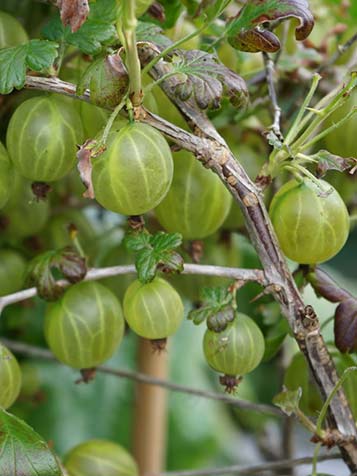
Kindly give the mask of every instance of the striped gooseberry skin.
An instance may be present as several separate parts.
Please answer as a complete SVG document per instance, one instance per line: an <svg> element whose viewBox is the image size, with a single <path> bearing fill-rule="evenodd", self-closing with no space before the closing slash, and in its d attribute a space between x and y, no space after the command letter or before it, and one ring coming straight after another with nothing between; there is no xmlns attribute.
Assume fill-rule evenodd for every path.
<svg viewBox="0 0 357 476"><path fill-rule="evenodd" d="M349 217L347 209L342 199L336 190L327 182L320 180L320 187L308 178L300 182L293 179L288 182L277 192L272 201L269 212L281 247L285 255L292 260L302 264L313 264L323 262L335 256L345 244L349 233Z"/></svg>
<svg viewBox="0 0 357 476"><path fill-rule="evenodd" d="M6 150L2 143L0 141L0 208L2 208L6 203L8 199L10 194L11 180L11 171L10 160Z"/></svg>
<svg viewBox="0 0 357 476"><path fill-rule="evenodd" d="M9 249L0 249L0 296L2 296L13 293L20 290L23 286L25 278L26 270L26 262L24 258L17 252L13 250Z"/></svg>
<svg viewBox="0 0 357 476"><path fill-rule="evenodd" d="M0 48L5 48L17 46L24 43L28 42L28 36L26 32L19 21L14 17L6 12L0 11Z"/></svg>
<svg viewBox="0 0 357 476"><path fill-rule="evenodd" d="M255 369L259 364L263 358L265 347L264 337L260 329L254 321L246 315L241 313L237 313L234 320L221 332L217 332L207 329L204 336L203 343L203 348L205 357L209 365L215 370L229 376L245 375Z"/></svg>
<svg viewBox="0 0 357 476"><path fill-rule="evenodd" d="M80 117L74 106L67 101L54 97L42 96L32 98L25 101L17 108L11 118L7 132L7 146L10 157L19 174L30 180L48 182L55 181L65 176L72 168L76 162L77 144L83 140L83 131Z"/></svg>
<svg viewBox="0 0 357 476"><path fill-rule="evenodd" d="M151 126L139 123L134 123L125 126L119 130L119 134L115 132L109 135L107 150L97 158L93 160L92 179L96 200L106 209L125 215L137 215L145 213L158 205L167 193L171 184L173 173L173 163L170 149L164 137Z"/></svg>
<svg viewBox="0 0 357 476"><path fill-rule="evenodd" d="M15 401L20 393L21 383L22 380L20 367L14 355L4 345L0 344L0 407L7 410Z"/></svg>
<svg viewBox="0 0 357 476"><path fill-rule="evenodd" d="M124 328L124 321L121 306L114 294L104 286L95 282L81 282L70 287L60 299L54 303L49 304L45 317L45 337L48 345L58 360L74 368L80 369L96 367L112 356L123 338Z"/></svg>
<svg viewBox="0 0 357 476"><path fill-rule="evenodd" d="M93 439L82 443L74 447L70 451L65 457L64 464L69 476L138 476L138 471L137 464L127 450L118 444L107 440Z"/></svg>
<svg viewBox="0 0 357 476"><path fill-rule="evenodd" d="M174 334L180 326L184 316L184 309L182 301L178 293L168 282L161 278L156 277L151 283L143 284L138 280L135 280L129 287L125 293L123 306L125 318L129 326L136 334L147 339L162 339Z"/></svg>
<svg viewBox="0 0 357 476"><path fill-rule="evenodd" d="M212 234L221 226L229 212L231 204L231 196L219 179L212 171L205 169L188 151L181 151L174 154L174 171L173 182L167 195L154 211L161 225L169 232L180 232L185 239L202 239Z"/></svg>

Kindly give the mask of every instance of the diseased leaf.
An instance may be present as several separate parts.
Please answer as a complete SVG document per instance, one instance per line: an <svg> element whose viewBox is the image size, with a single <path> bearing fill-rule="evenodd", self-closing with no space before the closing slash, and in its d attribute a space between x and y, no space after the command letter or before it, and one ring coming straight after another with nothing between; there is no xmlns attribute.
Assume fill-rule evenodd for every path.
<svg viewBox="0 0 357 476"><path fill-rule="evenodd" d="M199 50L176 50L171 62L172 73L176 72L171 81L178 97L184 101L193 95L197 104L201 109L214 108L219 108L223 96L228 97L233 106L238 107L246 105L248 98L248 91L245 82L241 77L221 63L219 61L216 56Z"/></svg>
<svg viewBox="0 0 357 476"><path fill-rule="evenodd" d="M283 387L283 391L278 394L273 398L273 402L276 406L280 407L283 412L289 416L296 413L297 409L299 408L299 404L302 394L302 390L300 387L296 390L289 390Z"/></svg>
<svg viewBox="0 0 357 476"><path fill-rule="evenodd" d="M85 89L89 88L91 101L99 106L114 107L120 103L128 89L129 83L129 77L125 66L121 58L118 54L112 54L92 62L83 75L77 87L77 94L83 94Z"/></svg>
<svg viewBox="0 0 357 476"><path fill-rule="evenodd" d="M15 89L20 89L24 87L26 76L26 72L29 68L34 71L41 72L47 70L52 66L57 54L58 45L54 42L43 40L30 40L28 43L15 47L0 49L0 94L9 94Z"/></svg>
<svg viewBox="0 0 357 476"><path fill-rule="evenodd" d="M307 274L307 279L314 289L317 295L323 297L331 302L340 302L351 297L352 297L350 293L344 289L339 286L326 272L319 267L316 267L314 270Z"/></svg>
<svg viewBox="0 0 357 476"><path fill-rule="evenodd" d="M357 299L353 297L350 297L341 302L337 307L335 311L334 333L335 337L335 345L342 353L355 352L357 351Z"/></svg>
<svg viewBox="0 0 357 476"><path fill-rule="evenodd" d="M33 259L29 266L29 282L37 287L38 295L42 298L49 301L57 299L63 292L63 287L58 284L53 273L54 270L59 271L62 278L66 279L71 283L75 283L81 281L85 276L87 271L86 260L69 247L56 251L50 251L42 254Z"/></svg>
<svg viewBox="0 0 357 476"><path fill-rule="evenodd" d="M336 170L342 172L349 170L353 173L353 172L357 167L357 158L349 157L351 158L346 158L335 155L326 150L321 150L314 155L310 156L317 161L316 173L319 178L323 177L327 171L332 170Z"/></svg>
<svg viewBox="0 0 357 476"><path fill-rule="evenodd" d="M44 28L42 32L45 37L50 40L61 42L63 41L76 47L86 54L93 55L97 54L102 50L103 46L113 44L117 39L116 30L114 24L116 20L117 10L118 6L115 0L98 0L94 3L91 3L91 7L89 16L87 20L78 30L73 33L69 26L64 26L61 21L59 14L54 15L47 25Z"/></svg>
<svg viewBox="0 0 357 476"><path fill-rule="evenodd" d="M277 36L265 26L268 24L271 26L271 22L276 22L275 27L279 21L294 17L300 21L300 25L296 28L295 35L297 40L303 40L308 37L314 25L314 19L309 7L307 0L248 0L245 4L236 17L232 20L227 29L227 35L229 43L235 48L242 51L253 52L263 51L269 53L275 52L279 50L281 45Z"/></svg>
<svg viewBox="0 0 357 476"><path fill-rule="evenodd" d="M77 31L87 19L89 13L89 9L88 0L58 0L57 5L60 10L61 19L64 26L70 25L72 32Z"/></svg>
<svg viewBox="0 0 357 476"><path fill-rule="evenodd" d="M61 476L62 473L54 455L40 436L33 429L20 419L4 410L0 409L0 447L1 451L0 464L0 472L1 476L13 476L17 475L36 476Z"/></svg>
<svg viewBox="0 0 357 476"><path fill-rule="evenodd" d="M234 310L232 306L233 298L233 294L228 291L226 287L206 288L206 287L201 290L202 305L200 308L193 310L189 313L188 318L192 320L194 324L198 325L206 320L208 329L221 333L234 318Z"/></svg>
<svg viewBox="0 0 357 476"><path fill-rule="evenodd" d="M158 268L167 273L175 273L183 271L183 258L174 250L182 244L182 236L178 233L169 233L159 232L154 235L149 234L145 229L144 231L130 233L125 239L125 244L128 250L136 253L136 258L135 263L139 280L144 283L152 281L156 274Z"/></svg>

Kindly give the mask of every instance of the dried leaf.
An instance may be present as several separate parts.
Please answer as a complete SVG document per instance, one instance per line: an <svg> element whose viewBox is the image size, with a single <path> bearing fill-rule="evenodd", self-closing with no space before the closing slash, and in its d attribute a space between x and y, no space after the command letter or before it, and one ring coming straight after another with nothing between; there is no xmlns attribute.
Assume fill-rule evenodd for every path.
<svg viewBox="0 0 357 476"><path fill-rule="evenodd" d="M64 26L70 25L72 32L76 32L82 25L86 20L89 14L89 9L88 0L58 0L57 5L60 10L61 19Z"/></svg>
<svg viewBox="0 0 357 476"><path fill-rule="evenodd" d="M96 140L88 139L85 143L81 145L77 153L78 162L77 166L80 176L82 182L86 188L86 190L83 194L83 197L87 198L94 199L95 197L91 176L92 172L92 166L91 159L97 157L104 151L104 147L98 147L98 143Z"/></svg>
<svg viewBox="0 0 357 476"><path fill-rule="evenodd" d="M282 20L293 17L299 20L300 24L296 30L295 35L297 40L303 40L307 38L311 31L314 25L314 21L312 13L310 12L307 0L248 0L238 14L228 26L227 31L228 41L233 47L242 51L253 52L263 51L268 53L277 52L280 48L280 41L276 35L266 28L267 23L270 27L272 22L276 22L275 27Z"/></svg>
<svg viewBox="0 0 357 476"><path fill-rule="evenodd" d="M223 96L228 97L231 103L236 107L245 106L248 100L248 91L245 82L241 77L221 63L219 61L216 56L199 50L176 50L171 64L173 72L177 73L171 78L174 90L179 98L184 101L193 95L198 106L202 109L212 108L214 109L219 108Z"/></svg>
<svg viewBox="0 0 357 476"><path fill-rule="evenodd" d="M339 286L325 271L318 267L317 267L306 276L307 279L314 289L317 295L323 297L331 302L340 302L351 297L352 297L350 293L344 289Z"/></svg>
<svg viewBox="0 0 357 476"><path fill-rule="evenodd" d="M341 302L337 307L335 313L334 333L335 335L335 345L342 353L353 352L357 352L357 299L352 297L351 297Z"/></svg>
<svg viewBox="0 0 357 476"><path fill-rule="evenodd" d="M353 173L357 166L357 158L349 157L351 158L346 158L335 155L326 150L321 150L314 155L310 156L317 161L316 174L319 178L323 177L327 171L332 170L336 170L342 172L349 170Z"/></svg>

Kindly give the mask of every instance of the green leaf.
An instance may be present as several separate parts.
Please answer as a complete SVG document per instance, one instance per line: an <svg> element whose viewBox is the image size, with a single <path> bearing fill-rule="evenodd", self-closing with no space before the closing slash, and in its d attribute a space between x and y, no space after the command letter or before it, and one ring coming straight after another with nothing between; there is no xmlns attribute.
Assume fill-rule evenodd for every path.
<svg viewBox="0 0 357 476"><path fill-rule="evenodd" d="M153 23L138 21L137 27L136 31L137 41L149 41L154 44L158 46L160 49L164 49L168 47L172 44L172 41L164 35L162 33L162 28L157 25Z"/></svg>
<svg viewBox="0 0 357 476"><path fill-rule="evenodd" d="M203 0L200 5L195 16L204 16L205 20L210 21L220 15L229 3L231 3L231 0Z"/></svg>
<svg viewBox="0 0 357 476"><path fill-rule="evenodd" d="M1 450L0 465L0 475L5 476L23 475L30 476L61 476L62 473L54 455L40 436L29 426L23 421L4 410L0 409L0 446Z"/></svg>
<svg viewBox="0 0 357 476"><path fill-rule="evenodd" d="M183 270L183 258L174 250L182 244L182 236L178 233L169 233L159 232L154 235L149 234L145 229L144 231L136 232L129 234L125 239L125 244L128 250L136 253L136 258L135 263L139 280L144 283L152 281L156 274L158 268L167 273L180 272Z"/></svg>
<svg viewBox="0 0 357 476"><path fill-rule="evenodd" d="M277 406L281 408L281 410L289 416L296 413L299 408L299 404L302 394L302 390L300 386L297 390L289 390L285 388L282 392L276 395L273 400L273 403Z"/></svg>
<svg viewBox="0 0 357 476"><path fill-rule="evenodd" d="M39 72L47 70L51 67L57 55L57 51L58 45L54 42L42 40L31 40L27 43L16 47L1 49L0 52L0 94L8 94L12 92L14 88L19 89L23 88L25 83L27 68Z"/></svg>
<svg viewBox="0 0 357 476"><path fill-rule="evenodd" d="M266 0L262 2L261 0L247 0L243 7L237 15L228 26L226 31L229 43L235 48L242 51L253 52L275 52L279 50L281 45L277 36L265 26L271 22L276 22L276 27L279 22L277 21L293 17L300 20L300 24L297 28L295 34L297 40L303 40L308 37L314 25L314 19L309 7L307 0Z"/></svg>
<svg viewBox="0 0 357 476"><path fill-rule="evenodd" d="M44 28L42 32L47 39L60 42L63 41L76 47L86 54L93 55L98 54L103 48L103 46L113 44L117 39L116 30L114 24L116 20L117 10L117 4L115 0L97 0L97 2L91 4L90 14L86 22L76 32L72 33L69 26L64 27L61 21L59 14L56 14Z"/></svg>
<svg viewBox="0 0 357 476"><path fill-rule="evenodd" d="M234 318L234 310L232 306L233 300L233 294L228 291L227 288L223 287L210 288L204 287L201 291L202 305L200 308L193 310L189 313L188 318L192 320L194 324L198 325L206 320L208 329L221 333Z"/></svg>
<svg viewBox="0 0 357 476"><path fill-rule="evenodd" d="M45 300L56 300L63 292L63 287L57 283L54 271L60 272L60 277L67 279L71 283L76 283L84 278L87 271L85 258L82 257L69 247L60 250L50 251L42 254L33 259L29 266L29 282L37 287L38 295Z"/></svg>
<svg viewBox="0 0 357 476"><path fill-rule="evenodd" d="M246 105L248 100L248 91L244 80L237 74L218 61L217 57L211 54L197 50L176 50L171 65L172 71L169 73L178 73L168 80L178 97L184 102L193 96L198 106L202 109L211 108L216 109L220 107L222 97L228 97L233 106L238 107Z"/></svg>

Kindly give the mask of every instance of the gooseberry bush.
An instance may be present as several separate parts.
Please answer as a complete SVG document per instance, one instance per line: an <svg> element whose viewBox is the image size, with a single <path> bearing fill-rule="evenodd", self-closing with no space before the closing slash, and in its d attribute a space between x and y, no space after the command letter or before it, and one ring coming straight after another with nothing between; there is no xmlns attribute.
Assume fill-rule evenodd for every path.
<svg viewBox="0 0 357 476"><path fill-rule="evenodd" d="M308 462L304 475L357 475L357 319L356 270L357 160L357 10L354 1L316 0L1 0L0 19L0 476L123 476L171 474L294 474L294 466ZM293 458L310 441L309 453L303 461ZM319 459L341 460L320 470ZM255 444L251 455L242 449L248 441ZM322 447L337 448L335 453L322 454Z"/></svg>

